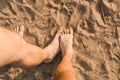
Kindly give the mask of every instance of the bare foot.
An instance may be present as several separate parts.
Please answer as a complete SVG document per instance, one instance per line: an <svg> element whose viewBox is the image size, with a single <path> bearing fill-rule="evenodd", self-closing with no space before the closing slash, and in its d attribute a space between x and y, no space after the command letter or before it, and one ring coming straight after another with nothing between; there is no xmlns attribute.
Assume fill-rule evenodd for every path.
<svg viewBox="0 0 120 80"><path fill-rule="evenodd" d="M73 44L73 29L71 28L69 29L65 29L60 36L60 45L62 53L63 58L66 54L67 56L67 52L68 53L72 54L73 50L72 46Z"/></svg>
<svg viewBox="0 0 120 80"><path fill-rule="evenodd" d="M15 30L19 35L23 37L24 33L24 26L22 25L18 26L15 28Z"/></svg>
<svg viewBox="0 0 120 80"><path fill-rule="evenodd" d="M59 29L55 36L53 40L50 44L51 45L49 45L43 50L46 51L48 54L48 56L46 60L44 60L44 63L50 63L53 59L60 51L59 39L60 35L63 30L64 29L60 29L60 31Z"/></svg>

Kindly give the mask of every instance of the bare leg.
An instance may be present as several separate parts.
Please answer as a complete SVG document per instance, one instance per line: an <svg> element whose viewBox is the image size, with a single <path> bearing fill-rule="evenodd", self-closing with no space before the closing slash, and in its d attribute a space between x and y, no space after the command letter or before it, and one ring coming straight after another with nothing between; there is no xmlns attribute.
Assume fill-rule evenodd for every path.
<svg viewBox="0 0 120 80"><path fill-rule="evenodd" d="M51 45L49 45L43 49L40 48L34 45L32 45L28 43L22 38L24 30L24 26L19 26L14 30L18 32L18 34L15 33L1 27L0 28L0 67L3 67L4 65L11 64L16 65L20 67L25 68L33 67L39 65L42 61L46 61L47 59L47 62L50 62L55 56L59 51L60 50L59 47L59 36L62 30L59 30L56 34L55 38L53 40L50 44ZM19 36L20 34L21 36Z"/></svg>
<svg viewBox="0 0 120 80"><path fill-rule="evenodd" d="M73 30L72 29L68 30L69 29L65 30L64 31L61 35L60 38L60 45L62 53L62 60L60 64L58 66L55 72L54 76L55 80L77 80L76 77L72 64L71 59L72 59L73 47L72 49L73 37Z"/></svg>

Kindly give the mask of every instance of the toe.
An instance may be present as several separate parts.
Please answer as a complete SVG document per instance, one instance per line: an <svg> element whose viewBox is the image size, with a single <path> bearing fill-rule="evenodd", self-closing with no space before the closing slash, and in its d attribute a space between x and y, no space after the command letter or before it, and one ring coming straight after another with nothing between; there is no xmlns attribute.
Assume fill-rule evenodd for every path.
<svg viewBox="0 0 120 80"><path fill-rule="evenodd" d="M65 29L65 34L67 34L67 29Z"/></svg>
<svg viewBox="0 0 120 80"><path fill-rule="evenodd" d="M63 33L64 34L66 34L66 30L64 28Z"/></svg>
<svg viewBox="0 0 120 80"><path fill-rule="evenodd" d="M69 34L69 29L66 29L66 33Z"/></svg>
<svg viewBox="0 0 120 80"><path fill-rule="evenodd" d="M20 30L20 32L24 32L24 25L21 25L20 28L19 32Z"/></svg>
<svg viewBox="0 0 120 80"><path fill-rule="evenodd" d="M71 26L70 29L70 34L73 34L73 30Z"/></svg>
<svg viewBox="0 0 120 80"><path fill-rule="evenodd" d="M16 32L17 30L15 27L14 31Z"/></svg>
<svg viewBox="0 0 120 80"><path fill-rule="evenodd" d="M59 35L60 34L63 32L63 28L60 28L58 31Z"/></svg>
<svg viewBox="0 0 120 80"><path fill-rule="evenodd" d="M17 32L19 32L19 28L21 27L17 26L16 31Z"/></svg>
<svg viewBox="0 0 120 80"><path fill-rule="evenodd" d="M56 37L58 37L62 34L63 30L61 27L56 33Z"/></svg>

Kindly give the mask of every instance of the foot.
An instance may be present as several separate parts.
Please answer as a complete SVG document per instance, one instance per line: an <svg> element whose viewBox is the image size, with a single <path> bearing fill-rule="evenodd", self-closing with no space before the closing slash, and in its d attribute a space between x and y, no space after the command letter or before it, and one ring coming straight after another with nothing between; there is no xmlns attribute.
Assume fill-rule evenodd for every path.
<svg viewBox="0 0 120 80"><path fill-rule="evenodd" d="M24 26L22 24L21 26L17 26L15 29L15 33L16 32L21 36L23 37L24 33Z"/></svg>
<svg viewBox="0 0 120 80"><path fill-rule="evenodd" d="M73 47L72 49L73 41L73 29L71 28L69 29L67 29L63 30L62 34L60 36L60 46L62 53L62 55L63 57L69 53L72 54L73 52Z"/></svg>
<svg viewBox="0 0 120 80"><path fill-rule="evenodd" d="M49 45L43 50L47 53L48 57L47 55L47 59L44 60L44 63L50 63L53 59L60 51L59 39L60 35L63 30L62 29L58 30L58 31L55 36L53 40L50 44L51 45Z"/></svg>

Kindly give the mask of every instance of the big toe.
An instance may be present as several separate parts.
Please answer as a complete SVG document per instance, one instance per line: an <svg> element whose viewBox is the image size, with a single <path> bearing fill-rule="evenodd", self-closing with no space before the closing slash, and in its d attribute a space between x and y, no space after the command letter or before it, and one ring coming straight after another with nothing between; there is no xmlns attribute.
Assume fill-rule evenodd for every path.
<svg viewBox="0 0 120 80"><path fill-rule="evenodd" d="M61 28L57 31L56 36L58 37L62 34L63 30L63 28Z"/></svg>
<svg viewBox="0 0 120 80"><path fill-rule="evenodd" d="M58 31L59 34L61 34L63 30L63 28L60 28Z"/></svg>
<svg viewBox="0 0 120 80"><path fill-rule="evenodd" d="M24 26L22 24L20 27L20 31L19 29L20 32L24 32Z"/></svg>

